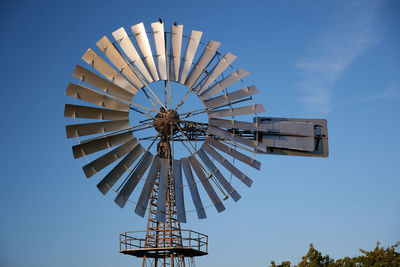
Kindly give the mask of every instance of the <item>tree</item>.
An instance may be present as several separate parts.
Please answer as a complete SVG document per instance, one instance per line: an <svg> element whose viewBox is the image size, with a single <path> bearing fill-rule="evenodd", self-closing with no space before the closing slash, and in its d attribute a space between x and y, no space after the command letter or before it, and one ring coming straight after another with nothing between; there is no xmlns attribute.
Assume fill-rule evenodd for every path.
<svg viewBox="0 0 400 267"><path fill-rule="evenodd" d="M335 262L327 255L323 256L322 257L322 253L317 250L313 247L313 244L310 244L310 248L307 254L306 255L302 257L302 261L298 263L298 267L314 267L325 266L323 267L331 266L331 263Z"/></svg>
<svg viewBox="0 0 400 267"><path fill-rule="evenodd" d="M376 267L381 266L400 266L400 254L394 250L400 245L400 242L398 242L394 245L385 249L382 247L380 247L380 242L378 241L376 246L374 250L368 252L362 249L359 250L365 255L363 255L355 258L357 263L361 266L372 266Z"/></svg>
<svg viewBox="0 0 400 267"><path fill-rule="evenodd" d="M379 240L374 250L368 251L360 249L360 251L363 255L351 258L349 257L345 257L342 259L335 260L330 258L329 255L322 256L321 252L314 248L313 244L310 244L310 248L306 255L302 257L302 259L297 265L293 265L293 267L362 267L366 266L370 267L384 267L382 266L395 267L400 266L400 253L396 252L396 248L400 245L400 241L391 247L385 248L380 246ZM271 263L271 267L291 267L291 263L289 261L285 261L278 265L273 261Z"/></svg>

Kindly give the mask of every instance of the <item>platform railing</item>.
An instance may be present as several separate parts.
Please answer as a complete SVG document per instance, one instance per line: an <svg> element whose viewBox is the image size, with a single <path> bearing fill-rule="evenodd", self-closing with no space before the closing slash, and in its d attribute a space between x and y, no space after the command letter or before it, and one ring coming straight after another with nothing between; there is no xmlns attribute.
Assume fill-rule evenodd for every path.
<svg viewBox="0 0 400 267"><path fill-rule="evenodd" d="M208 236L191 230L187 230L181 229L181 236L173 236L171 241L169 234L153 234L148 237L148 241L151 240L151 243L147 242L146 244L146 231L130 231L120 234L120 251L135 250L147 249L156 248L171 248L171 243L173 248L191 249L203 252L208 253Z"/></svg>

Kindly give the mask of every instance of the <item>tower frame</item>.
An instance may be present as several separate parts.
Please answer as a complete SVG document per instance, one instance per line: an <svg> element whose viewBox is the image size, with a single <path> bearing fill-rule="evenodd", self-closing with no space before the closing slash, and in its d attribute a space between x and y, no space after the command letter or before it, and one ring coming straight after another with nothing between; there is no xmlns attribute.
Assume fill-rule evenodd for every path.
<svg viewBox="0 0 400 267"><path fill-rule="evenodd" d="M168 159L170 163L168 173L166 199L166 214L165 223L156 219L157 207L157 199L159 196L159 189L160 173L158 172L151 194L150 201L148 205L148 212L147 229L144 231L133 231L125 232L120 234L120 247L119 252L126 255L136 256L143 259L142 263L142 267L152 266L156 267L163 266L173 266L180 267L195 266L194 257L203 256L208 254L208 236L192 230L181 229L180 223L176 217L175 189L172 167L171 153L167 131L157 147L157 153L159 157Z"/></svg>

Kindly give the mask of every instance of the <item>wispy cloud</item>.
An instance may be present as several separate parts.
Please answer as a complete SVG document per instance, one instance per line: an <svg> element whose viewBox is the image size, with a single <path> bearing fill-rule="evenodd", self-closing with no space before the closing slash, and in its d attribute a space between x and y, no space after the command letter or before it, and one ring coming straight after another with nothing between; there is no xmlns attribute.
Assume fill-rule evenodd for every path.
<svg viewBox="0 0 400 267"><path fill-rule="evenodd" d="M353 1L346 4L341 12L334 18L331 29L324 33L319 35L310 47L310 51L309 56L298 60L295 66L301 76L301 80L297 84L297 88L301 95L297 100L303 107L306 114L326 116L333 109L334 105L332 99L334 94L333 90L335 83L354 60L363 54L370 48L379 42L375 30L375 24L374 19L378 8L377 2L365 1Z"/></svg>
<svg viewBox="0 0 400 267"><path fill-rule="evenodd" d="M399 99L400 97L400 83L398 82L394 82L387 88L381 92L375 95L365 96L361 96L351 99L349 99L343 102L343 104L350 104L355 103L372 101L390 99Z"/></svg>

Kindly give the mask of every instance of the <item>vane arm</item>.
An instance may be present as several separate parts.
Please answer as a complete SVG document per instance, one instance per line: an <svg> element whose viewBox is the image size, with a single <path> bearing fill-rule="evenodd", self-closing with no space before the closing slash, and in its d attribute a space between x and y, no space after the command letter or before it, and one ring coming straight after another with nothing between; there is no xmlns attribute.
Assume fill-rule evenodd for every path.
<svg viewBox="0 0 400 267"><path fill-rule="evenodd" d="M234 145L248 152L253 153L255 152L246 147L236 142L235 143L231 140L226 139L220 136L218 136L218 139L222 142L230 146ZM203 123L193 122L193 126L201 130L205 130L196 125L196 124L200 124L204 125L207 123ZM202 135L206 136L208 135L203 134L200 130L200 135ZM183 122L185 122L184 120ZM208 127L208 124L207 125Z"/></svg>
<svg viewBox="0 0 400 267"><path fill-rule="evenodd" d="M203 109L199 109L183 113L179 114L180 118L183 115L188 115L183 118L186 118L192 116L198 115L198 114L203 113L211 109L209 108L201 108ZM192 114L192 113L196 113L196 114Z"/></svg>
<svg viewBox="0 0 400 267"><path fill-rule="evenodd" d="M198 122L194 121L180 120L180 122L187 123L191 123L195 124L204 125L208 127L210 125L207 123Z"/></svg>

